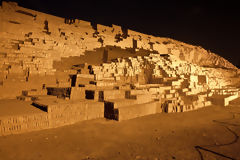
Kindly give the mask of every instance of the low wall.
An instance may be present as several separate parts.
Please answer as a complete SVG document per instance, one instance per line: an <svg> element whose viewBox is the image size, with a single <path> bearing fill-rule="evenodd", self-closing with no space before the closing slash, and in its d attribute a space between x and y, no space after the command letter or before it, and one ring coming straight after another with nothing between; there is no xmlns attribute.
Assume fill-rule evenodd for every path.
<svg viewBox="0 0 240 160"><path fill-rule="evenodd" d="M33 102L33 105L44 111L38 113L24 114L18 115L0 116L0 136L27 132L45 129L54 128L66 125L73 124L77 122L99 118L104 118L104 103L91 101L74 102L72 101L62 101L59 103L49 102L51 103L44 102L38 101L40 102Z"/></svg>

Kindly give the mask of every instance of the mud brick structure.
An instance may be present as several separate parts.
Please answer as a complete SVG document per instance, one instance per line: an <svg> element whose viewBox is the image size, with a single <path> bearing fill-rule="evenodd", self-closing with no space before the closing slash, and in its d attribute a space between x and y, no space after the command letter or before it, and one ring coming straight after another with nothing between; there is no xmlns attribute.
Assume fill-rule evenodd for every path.
<svg viewBox="0 0 240 160"><path fill-rule="evenodd" d="M58 127L96 118L104 118L121 121L157 113L170 113L190 111L213 105L228 106L231 101L239 97L239 87L234 86L238 81L238 69L229 62L216 54L206 50L199 46L194 46L168 38L157 37L134 31L116 25L106 26L76 19L72 20L54 16L24 8L13 2L2 2L0 9L0 135L5 135Z"/></svg>

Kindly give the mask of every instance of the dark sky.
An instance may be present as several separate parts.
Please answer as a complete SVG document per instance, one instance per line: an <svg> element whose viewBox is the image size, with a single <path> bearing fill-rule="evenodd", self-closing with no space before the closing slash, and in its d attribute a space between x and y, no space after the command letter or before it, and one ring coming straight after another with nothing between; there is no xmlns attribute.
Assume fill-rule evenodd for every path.
<svg viewBox="0 0 240 160"><path fill-rule="evenodd" d="M68 18L75 18L98 23L105 25L109 25L114 24L122 26L144 33L162 37L168 37L188 43L201 46L206 49L218 54L231 62L235 65L240 65L239 39L240 33L240 11L239 6L236 1L227 0L223 1L219 0L217 1L213 0L205 1L193 0L189 1L179 0L166 0L162 1L142 0L116 0L108 1L100 0L96 1L90 0L78 0L74 1L68 0L64 1L48 0L12 0L17 2L21 6L46 13Z"/></svg>

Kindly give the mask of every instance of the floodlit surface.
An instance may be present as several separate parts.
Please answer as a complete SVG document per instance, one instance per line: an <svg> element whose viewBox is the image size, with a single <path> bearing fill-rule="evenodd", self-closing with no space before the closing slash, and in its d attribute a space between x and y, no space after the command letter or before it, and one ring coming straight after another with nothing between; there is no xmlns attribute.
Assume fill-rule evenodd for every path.
<svg viewBox="0 0 240 160"><path fill-rule="evenodd" d="M42 159L46 160L55 159L83 160L88 159L95 160L122 159L141 159L145 160L150 159L156 160L165 159L202 159L218 159L227 159L223 156L235 159L240 159L239 149L240 143L238 138L240 131L240 111L239 107L232 107L225 108L218 106L213 106L190 112L171 114L157 114L134 119L128 121L118 122L110 120L100 119L81 122L73 125L53 129L15 135L0 137L0 157L5 160L14 159L24 160L29 159Z"/></svg>
<svg viewBox="0 0 240 160"><path fill-rule="evenodd" d="M237 151L240 146L238 140L240 131L239 124L240 113L239 104L239 70L225 59L198 46L194 46L171 39L151 36L114 25L110 27L75 19L66 19L27 9L10 2L3 2L0 11L1 20L0 37L0 159L98 159L225 159L239 159L240 155Z"/></svg>

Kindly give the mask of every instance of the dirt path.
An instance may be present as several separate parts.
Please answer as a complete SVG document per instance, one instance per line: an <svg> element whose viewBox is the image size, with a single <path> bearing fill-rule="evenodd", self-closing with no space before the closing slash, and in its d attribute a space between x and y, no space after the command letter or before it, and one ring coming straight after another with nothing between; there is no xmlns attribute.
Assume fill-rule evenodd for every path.
<svg viewBox="0 0 240 160"><path fill-rule="evenodd" d="M217 159L240 159L240 107L234 106L225 108L214 106L195 111L183 113L167 114L158 114L121 122L110 121L103 119L81 122L74 125L53 129L10 136L0 137L0 160L7 160L11 159L16 160L81 160L85 159L96 160L109 160L113 159L120 160L136 159L143 160L163 160L180 159L193 160L197 159L202 160Z"/></svg>

